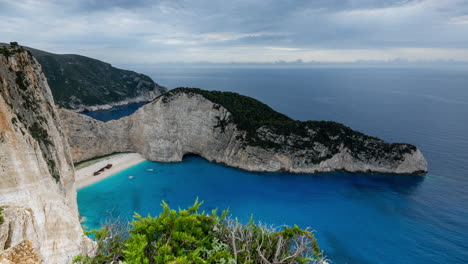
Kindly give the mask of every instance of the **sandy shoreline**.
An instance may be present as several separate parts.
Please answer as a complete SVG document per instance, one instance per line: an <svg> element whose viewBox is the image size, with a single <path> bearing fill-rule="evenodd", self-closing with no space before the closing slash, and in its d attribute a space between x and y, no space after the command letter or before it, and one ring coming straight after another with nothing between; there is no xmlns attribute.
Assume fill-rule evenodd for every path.
<svg viewBox="0 0 468 264"><path fill-rule="evenodd" d="M77 166L75 173L75 185L77 190L85 187L95 183L111 176L119 172L142 162L146 160L138 153L120 153L111 156L105 157L96 161L91 162L88 164L83 164L86 166ZM108 164L112 164L112 167L110 169L106 169L97 176L93 176L93 173L99 170Z"/></svg>

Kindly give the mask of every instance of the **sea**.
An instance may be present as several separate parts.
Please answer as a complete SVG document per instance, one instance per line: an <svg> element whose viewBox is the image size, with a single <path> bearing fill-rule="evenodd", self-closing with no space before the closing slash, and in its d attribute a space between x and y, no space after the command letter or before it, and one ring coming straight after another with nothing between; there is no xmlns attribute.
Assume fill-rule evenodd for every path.
<svg viewBox="0 0 468 264"><path fill-rule="evenodd" d="M253 173L208 162L199 156L186 156L181 163L161 163L146 161L95 184L78 191L79 211L86 220L83 224L89 228L97 228L113 217L131 218L134 213L158 215L162 199L174 208L190 206L197 197L205 202L204 209L229 209L233 217L245 222L252 216L259 222L276 226L297 224L304 228L312 228L324 253L332 263L366 264L371 263L393 264L398 263L426 264L431 263L468 263L468 69L362 68L151 68L145 72L160 84L170 88L181 87L196 87L211 90L232 91L253 97L269 105L274 109L298 120L331 120L342 123L354 129L387 141L411 143L420 148L428 162L429 171L426 176L370 175L340 172L314 175L282 173ZM87 113L97 119L106 120L119 118L132 112L140 106L128 106L112 110Z"/></svg>

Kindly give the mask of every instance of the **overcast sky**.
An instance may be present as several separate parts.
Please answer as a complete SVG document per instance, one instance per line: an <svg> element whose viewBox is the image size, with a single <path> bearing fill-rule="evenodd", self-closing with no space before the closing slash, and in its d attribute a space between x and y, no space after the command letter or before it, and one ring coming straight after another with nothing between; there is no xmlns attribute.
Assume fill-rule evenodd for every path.
<svg viewBox="0 0 468 264"><path fill-rule="evenodd" d="M457 60L468 61L468 0L270 0L162 0L158 1L136 0L0 0L0 42L17 41L21 44L56 53L74 53L89 56L117 64L148 64L164 62L190 62L199 61L222 62L271 62L279 60L329 61L346 62L360 60L388 60L400 58L411 60Z"/></svg>

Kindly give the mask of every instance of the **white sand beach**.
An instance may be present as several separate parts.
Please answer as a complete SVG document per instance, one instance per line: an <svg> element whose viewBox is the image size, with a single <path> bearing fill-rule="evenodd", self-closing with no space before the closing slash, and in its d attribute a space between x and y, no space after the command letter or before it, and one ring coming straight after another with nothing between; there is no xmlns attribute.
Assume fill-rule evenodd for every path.
<svg viewBox="0 0 468 264"><path fill-rule="evenodd" d="M113 155L109 156L98 159L85 162L79 165L75 169L75 173L76 179L75 183L76 189L80 189L102 180L111 176L119 172L142 162L146 160L139 154L137 153L120 153ZM112 164L112 167L101 172L95 176L93 174L103 168L108 164Z"/></svg>

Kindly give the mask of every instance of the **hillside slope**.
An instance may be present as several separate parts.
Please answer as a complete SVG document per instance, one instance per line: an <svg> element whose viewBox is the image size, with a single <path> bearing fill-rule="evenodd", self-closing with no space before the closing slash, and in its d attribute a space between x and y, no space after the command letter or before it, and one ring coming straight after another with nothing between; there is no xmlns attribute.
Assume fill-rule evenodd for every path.
<svg viewBox="0 0 468 264"><path fill-rule="evenodd" d="M149 77L143 74L137 73L132 71L115 68L111 64L87 57L79 55L69 54L55 54L32 48L23 47L31 52L41 65L53 95L55 102L65 108L76 110L92 110L107 109L113 106L139 102L147 102L152 100L166 91L166 88L156 83ZM1 46L9 45L0 43Z"/></svg>
<svg viewBox="0 0 468 264"><path fill-rule="evenodd" d="M109 64L98 60L78 55L64 55L54 54L30 48L29 49L42 66L55 100L61 106L72 109L87 108L94 110L100 107L91 107L101 105L101 109L107 107L102 105L115 105L136 102L149 101L163 93L166 89L156 83L148 76L131 71L116 68Z"/></svg>

